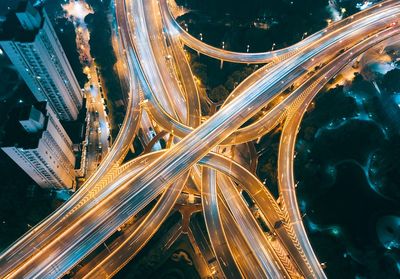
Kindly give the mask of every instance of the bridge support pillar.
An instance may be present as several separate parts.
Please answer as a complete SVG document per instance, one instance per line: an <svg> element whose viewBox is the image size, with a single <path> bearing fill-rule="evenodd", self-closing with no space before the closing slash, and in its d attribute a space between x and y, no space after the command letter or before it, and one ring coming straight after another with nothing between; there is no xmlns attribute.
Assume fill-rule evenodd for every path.
<svg viewBox="0 0 400 279"><path fill-rule="evenodd" d="M130 151L133 153L135 153L135 149L133 143L133 141L130 145Z"/></svg>

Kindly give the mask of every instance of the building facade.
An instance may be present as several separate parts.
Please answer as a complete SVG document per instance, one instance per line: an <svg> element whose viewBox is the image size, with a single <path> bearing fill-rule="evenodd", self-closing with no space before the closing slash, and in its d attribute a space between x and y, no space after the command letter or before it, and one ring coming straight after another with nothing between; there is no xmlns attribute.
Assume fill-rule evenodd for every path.
<svg viewBox="0 0 400 279"><path fill-rule="evenodd" d="M8 13L2 24L0 31L0 46L10 59L38 101L47 101L59 119L68 121L77 119L79 111L82 106L82 99L83 95L75 76L64 52L49 19L44 10L32 6L29 1L20 1L16 8Z"/></svg>
<svg viewBox="0 0 400 279"><path fill-rule="evenodd" d="M75 188L75 158L72 147L72 142L52 110L45 102L38 103L33 106L25 106L14 109L11 113L6 126L4 138L1 149L12 159L40 186L44 188L71 189Z"/></svg>

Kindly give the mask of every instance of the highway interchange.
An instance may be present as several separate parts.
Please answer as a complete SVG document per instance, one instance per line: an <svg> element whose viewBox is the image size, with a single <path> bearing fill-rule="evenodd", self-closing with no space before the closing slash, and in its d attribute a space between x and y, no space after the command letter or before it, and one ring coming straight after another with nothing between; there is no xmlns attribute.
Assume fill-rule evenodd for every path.
<svg viewBox="0 0 400 279"><path fill-rule="evenodd" d="M381 42L399 35L398 21L400 13L400 1L385 1L344 20L334 23L289 48L263 53L237 53L209 46L186 33L176 22L167 0L116 0L115 6L121 60L128 66L124 78L129 87L129 102L126 116L118 137L98 168L79 190L59 209L35 227L0 255L0 278L57 278L66 274L129 220L157 198L156 204L115 242L109 253L100 253L74 274L76 278L105 278L113 276L147 243L170 213L181 193L191 181L202 197L202 207L211 246L217 260L218 277L238 278L327 278L308 240L297 204L293 169L294 145L301 120L310 102L326 83L362 53ZM240 63L266 63L235 88L222 107L215 114L205 117L201 113L202 97L197 87L184 53L183 45L217 59ZM244 145L265 135L279 123L283 123L278 162L279 201L276 201L265 185L238 158L229 156L225 149L238 153ZM140 129L149 129L149 125L160 134L163 130L168 149L148 153L122 164L132 142ZM264 231L241 195L242 190L247 192L255 203L259 214L268 226L268 234ZM244 123L278 97L282 100L251 125L242 127ZM293 84L297 86L288 94L281 93ZM151 121L142 121L146 113Z"/></svg>

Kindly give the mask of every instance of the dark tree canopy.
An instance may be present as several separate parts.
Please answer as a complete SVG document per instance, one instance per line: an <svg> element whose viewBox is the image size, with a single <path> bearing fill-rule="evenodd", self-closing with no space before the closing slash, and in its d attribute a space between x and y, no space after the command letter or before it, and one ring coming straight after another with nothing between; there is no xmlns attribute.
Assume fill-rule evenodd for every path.
<svg viewBox="0 0 400 279"><path fill-rule="evenodd" d="M382 87L389 93L400 92L400 71L399 69L395 69L386 73L382 80Z"/></svg>

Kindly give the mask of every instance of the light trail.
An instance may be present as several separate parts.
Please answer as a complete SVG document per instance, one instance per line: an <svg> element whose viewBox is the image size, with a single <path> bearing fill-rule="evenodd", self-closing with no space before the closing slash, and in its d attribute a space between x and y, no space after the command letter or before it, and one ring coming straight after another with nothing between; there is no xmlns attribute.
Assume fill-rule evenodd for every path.
<svg viewBox="0 0 400 279"><path fill-rule="evenodd" d="M130 105L120 134L110 153L94 176L64 206L18 241L0 256L0 277L9 278L31 277L53 278L62 276L111 235L118 228L157 197L164 193L158 204L143 222L162 220L166 217L186 181L185 176L196 163L203 164L229 176L248 192L259 208L268 225L277 235L278 246L270 246L238 194L229 179L214 175L213 169L203 176L204 202L208 231L222 227L223 235L217 235L213 244L214 252L222 256L218 261L222 270L227 274L231 272L235 278L241 274L262 274L274 277L296 276L297 268L305 278L326 278L312 250L302 226L292 185L294 180L289 171L287 186L291 192L285 199L285 207L281 208L261 182L238 163L211 152L216 146L240 143L260 137L283 118L280 112L284 110L292 119L294 109L305 95L312 96L320 87L326 75L339 71L341 63L345 65L357 51L362 51L381 38L392 37L398 33L397 21L400 11L399 1L387 1L357 14L311 36L294 47L274 52L273 63L261 68L236 88L229 99L220 110L199 126L201 117L198 94L190 74L182 74L188 64L181 58L174 58L180 70L171 70L165 58L166 43L160 43L164 38L162 34L162 22L171 30L175 21L170 17L166 1L161 0L159 7L155 1L119 0L116 8L121 42L127 60L131 88ZM182 137L169 150L141 156L124 166L124 173L118 167L127 151L130 143L137 132L141 109L138 82L147 98L147 108L156 123L170 133ZM297 80L306 80L307 87L300 87L254 124L240 129L245 122L263 108L281 92ZM260 61L262 55L264 60L273 54L241 54L216 49L208 55L224 60L251 63L250 59ZM142 224L129 238L138 240L134 255L157 229L156 225L148 231ZM183 32L169 34L174 41L173 56L181 56L175 35L187 43ZM317 65L326 64L316 75L307 79L307 73ZM288 263L279 256L280 248L288 252L292 260ZM225 202L217 197L216 185L221 189ZM114 261L114 254L100 262L106 264ZM113 275L125 261L107 271ZM292 155L283 160L287 167L291 165ZM179 85L178 79L191 84L184 88ZM158 19L157 6L163 15L163 22ZM252 132L262 126L267 126L265 130ZM245 255L257 260L250 263ZM239 245L245 247L245 251L238 251ZM232 269L224 268L224 263L231 265ZM339 60L337 53L344 50ZM280 221L284 225L275 227ZM293 146L293 138L288 146ZM119 249L127 249L124 244ZM220 216L214 216L218 210ZM292 152L290 148L285 154Z"/></svg>

